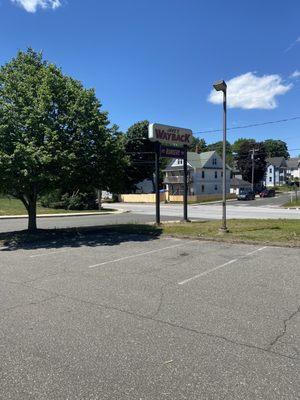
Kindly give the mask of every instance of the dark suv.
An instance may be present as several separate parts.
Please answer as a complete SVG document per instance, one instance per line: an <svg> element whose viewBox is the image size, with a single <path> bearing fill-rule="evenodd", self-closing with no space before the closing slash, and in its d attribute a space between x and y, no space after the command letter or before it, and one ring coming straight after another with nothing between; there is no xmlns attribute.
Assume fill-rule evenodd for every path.
<svg viewBox="0 0 300 400"><path fill-rule="evenodd" d="M240 200L255 200L255 193L251 190L247 190L243 189L245 190L240 190L239 194L237 195L237 199Z"/></svg>

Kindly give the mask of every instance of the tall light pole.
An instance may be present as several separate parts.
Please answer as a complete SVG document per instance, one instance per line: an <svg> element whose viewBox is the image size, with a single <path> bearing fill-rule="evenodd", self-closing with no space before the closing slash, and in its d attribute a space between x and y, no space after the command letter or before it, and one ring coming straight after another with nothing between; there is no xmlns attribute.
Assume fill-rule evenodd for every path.
<svg viewBox="0 0 300 400"><path fill-rule="evenodd" d="M222 225L220 229L221 232L224 233L228 232L226 221L226 147L227 125L227 86L225 80L221 80L214 83L213 86L216 91L223 91L223 161L223 166L222 170L223 170L222 193Z"/></svg>

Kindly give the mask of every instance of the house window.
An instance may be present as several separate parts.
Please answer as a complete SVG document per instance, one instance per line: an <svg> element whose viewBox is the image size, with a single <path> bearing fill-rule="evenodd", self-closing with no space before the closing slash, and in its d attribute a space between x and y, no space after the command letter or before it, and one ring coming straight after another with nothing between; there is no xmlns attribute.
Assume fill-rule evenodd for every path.
<svg viewBox="0 0 300 400"><path fill-rule="evenodd" d="M269 177L269 182L272 182L272 177Z"/></svg>
<svg viewBox="0 0 300 400"><path fill-rule="evenodd" d="M221 177L223 177L223 171L221 171ZM231 177L232 179L232 176Z"/></svg>
<svg viewBox="0 0 300 400"><path fill-rule="evenodd" d="M218 186L216 184L215 186L215 190L218 190Z"/></svg>
<svg viewBox="0 0 300 400"><path fill-rule="evenodd" d="M217 178L217 171L215 171L215 178Z"/></svg>
<svg viewBox="0 0 300 400"><path fill-rule="evenodd" d="M205 186L203 185L202 184L201 188L202 194L205 190Z"/></svg>
<svg viewBox="0 0 300 400"><path fill-rule="evenodd" d="M217 163L217 159L215 158L213 158L212 163L214 165L218 164Z"/></svg>
<svg viewBox="0 0 300 400"><path fill-rule="evenodd" d="M183 160L182 159L178 159L178 165L182 165L183 164Z"/></svg>
<svg viewBox="0 0 300 400"><path fill-rule="evenodd" d="M202 171L202 179L206 178L205 177L205 171Z"/></svg>
<svg viewBox="0 0 300 400"><path fill-rule="evenodd" d="M269 173L272 173L272 168L269 168Z"/></svg>

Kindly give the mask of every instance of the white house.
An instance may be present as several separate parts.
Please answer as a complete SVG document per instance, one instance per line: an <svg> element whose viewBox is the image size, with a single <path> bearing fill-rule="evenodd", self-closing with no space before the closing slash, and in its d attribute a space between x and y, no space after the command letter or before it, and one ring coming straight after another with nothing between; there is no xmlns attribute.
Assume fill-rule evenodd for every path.
<svg viewBox="0 0 300 400"><path fill-rule="evenodd" d="M278 186L286 184L287 180L287 163L284 157L274 157L270 158L267 158L267 168L264 183L266 187Z"/></svg>
<svg viewBox="0 0 300 400"><path fill-rule="evenodd" d="M223 176L222 167L222 160L216 151L210 151L208 152L204 152L199 154L194 152L188 152L187 158L188 168L188 195L201 195L222 194L222 180ZM164 183L169 191L169 194L174 195L182 195L184 191L183 166L183 159L173 159L164 171ZM231 171L229 167L227 167L226 175L227 181L226 193L230 193L230 179Z"/></svg>
<svg viewBox="0 0 300 400"><path fill-rule="evenodd" d="M300 158L289 158L291 159L287 160L287 175L289 179L294 180L298 178L299 180L300 178Z"/></svg>

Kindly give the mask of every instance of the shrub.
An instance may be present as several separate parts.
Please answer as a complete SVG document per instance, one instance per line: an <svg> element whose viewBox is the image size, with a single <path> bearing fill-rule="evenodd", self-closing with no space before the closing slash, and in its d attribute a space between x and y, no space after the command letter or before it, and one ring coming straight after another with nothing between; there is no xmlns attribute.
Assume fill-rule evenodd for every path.
<svg viewBox="0 0 300 400"><path fill-rule="evenodd" d="M86 193L75 192L62 194L61 190L54 190L41 198L40 202L43 207L56 209L77 210L93 210L98 208L96 201L96 196L94 191Z"/></svg>

